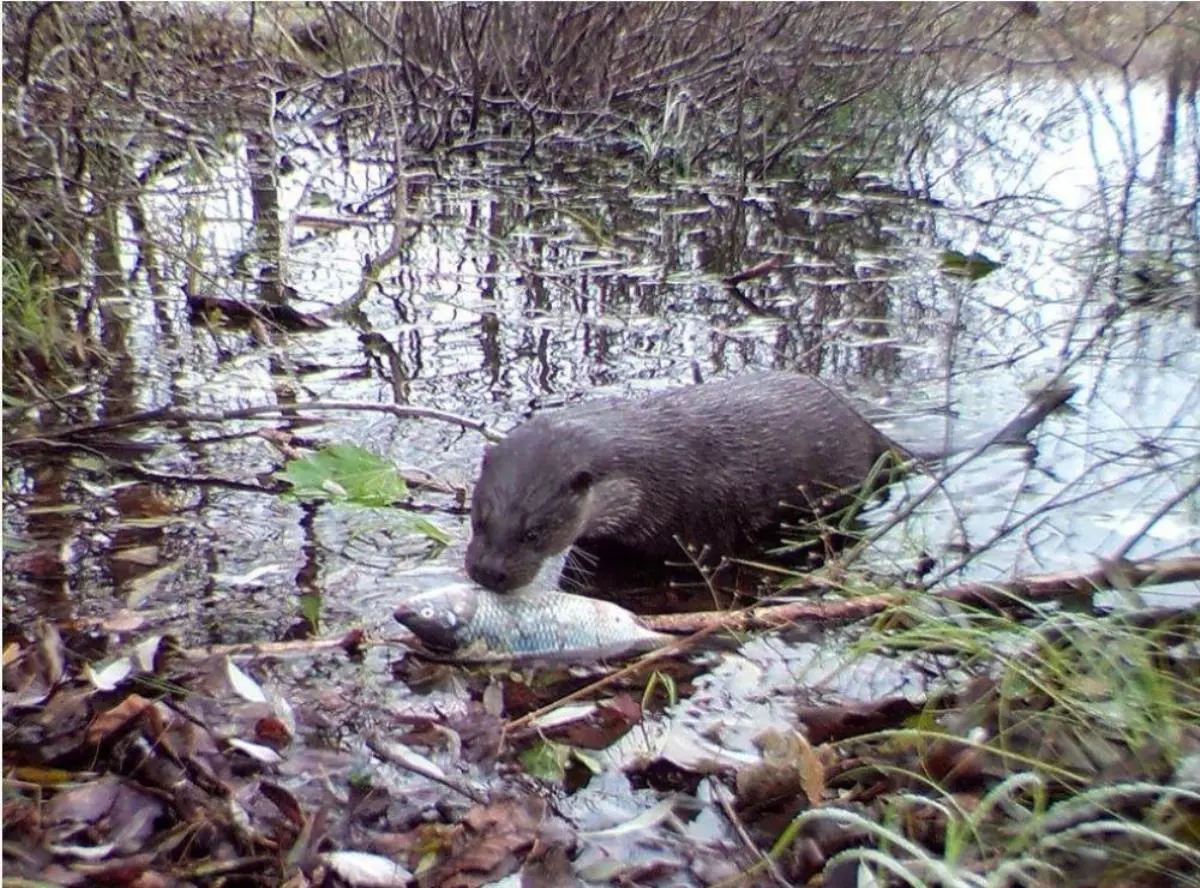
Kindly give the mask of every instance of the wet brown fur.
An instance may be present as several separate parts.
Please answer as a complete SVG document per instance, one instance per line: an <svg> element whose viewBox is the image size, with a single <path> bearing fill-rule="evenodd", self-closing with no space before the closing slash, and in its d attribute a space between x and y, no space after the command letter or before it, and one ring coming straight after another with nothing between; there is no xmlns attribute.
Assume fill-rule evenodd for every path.
<svg viewBox="0 0 1200 888"><path fill-rule="evenodd" d="M486 453L472 502L472 535L467 554L467 572L480 584L505 592L529 584L545 559L575 544L614 542L650 558L679 560L683 554L678 541L732 555L782 519L814 514L823 499L842 506L848 493L861 487L888 451L900 449L859 414L849 401L814 377L788 372L768 372L686 387L635 399L598 401L539 415L514 430Z"/></svg>

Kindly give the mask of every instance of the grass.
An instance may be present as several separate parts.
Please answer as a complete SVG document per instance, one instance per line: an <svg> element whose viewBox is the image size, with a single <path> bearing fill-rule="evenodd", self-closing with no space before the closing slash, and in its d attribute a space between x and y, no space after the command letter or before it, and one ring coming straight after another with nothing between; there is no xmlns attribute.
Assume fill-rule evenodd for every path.
<svg viewBox="0 0 1200 888"><path fill-rule="evenodd" d="M76 342L73 331L50 285L42 276L36 262L6 251L3 260L3 347L4 389L6 398L15 397L23 376L31 376L41 384L70 370Z"/></svg>
<svg viewBox="0 0 1200 888"><path fill-rule="evenodd" d="M862 839L829 859L825 868L851 861L899 884L965 886L1074 884L1079 885L1199 884L1200 860L1200 781L1197 777L1200 688L1186 631L1171 628L1170 622L1045 612L1028 622L959 607L949 614L915 606L893 614L859 641L856 652L903 654L930 665L954 662L953 674L942 674L943 690L957 690L956 700L938 693L911 726L853 738L854 750L870 749L868 770L888 781L892 788L864 811L824 805L802 813L781 834L772 851L777 856L818 820L855 830Z"/></svg>

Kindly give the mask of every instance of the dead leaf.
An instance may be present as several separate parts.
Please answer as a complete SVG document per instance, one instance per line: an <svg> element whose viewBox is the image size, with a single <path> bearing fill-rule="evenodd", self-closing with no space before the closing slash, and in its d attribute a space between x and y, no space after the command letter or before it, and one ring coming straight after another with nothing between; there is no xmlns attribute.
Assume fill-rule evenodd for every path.
<svg viewBox="0 0 1200 888"><path fill-rule="evenodd" d="M125 607L134 608L138 606L162 587L165 581L179 573L186 563L186 559L178 558L160 566L153 567L157 562L157 551L156 547L151 546L143 548L154 550L154 560L150 565L153 569L130 578L125 585ZM141 560L133 563L142 564Z"/></svg>
<svg viewBox="0 0 1200 888"><path fill-rule="evenodd" d="M532 847L545 811L545 804L541 799L531 798L524 801L505 800L486 807L478 806L469 811L453 834L450 848L441 863L419 877L419 883L427 888L475 888L516 872L521 866L521 853Z"/></svg>
<svg viewBox="0 0 1200 888"><path fill-rule="evenodd" d="M267 716L257 720L254 727L256 741L277 750L284 749L291 743L292 734L282 720L274 716Z"/></svg>
<svg viewBox="0 0 1200 888"><path fill-rule="evenodd" d="M111 553L111 560L149 567L157 566L159 559L159 547L155 545L144 545L121 550Z"/></svg>
<svg viewBox="0 0 1200 888"><path fill-rule="evenodd" d="M40 661L43 675L48 686L53 687L61 680L64 669L64 655L62 638L57 626L49 621L38 619L36 627L37 647L40 657Z"/></svg>
<svg viewBox="0 0 1200 888"><path fill-rule="evenodd" d="M44 811L44 824L48 830L62 829L65 824L94 824L109 813L113 806L122 781L115 777L107 777L91 781L74 788L55 794L46 805Z"/></svg>
<svg viewBox="0 0 1200 888"><path fill-rule="evenodd" d="M234 663L231 658L225 657L226 676L234 692L245 700L254 703L267 703L267 696L258 683L249 676Z"/></svg>
<svg viewBox="0 0 1200 888"><path fill-rule="evenodd" d="M97 716L88 727L85 735L86 743L97 746L112 735L153 708L155 703L137 694L132 694L119 704Z"/></svg>
<svg viewBox="0 0 1200 888"><path fill-rule="evenodd" d="M259 788L265 798L272 802L289 821L298 828L303 826L305 822L305 817L298 801L289 791L278 785L267 781L260 781Z"/></svg>
<svg viewBox="0 0 1200 888"><path fill-rule="evenodd" d="M921 711L922 704L912 702L904 698L887 698L881 700L849 703L826 707L799 707L795 715L810 743L816 746L838 740L899 726L904 720Z"/></svg>
<svg viewBox="0 0 1200 888"><path fill-rule="evenodd" d="M567 725L562 731L555 732L555 736L574 747L585 749L599 750L609 748L634 726L640 722L642 717L642 706L628 694L622 694L598 704L591 718Z"/></svg>
<svg viewBox="0 0 1200 888"><path fill-rule="evenodd" d="M355 657L362 654L366 637L365 631L361 628L356 628L347 632L341 641L341 647L348 656Z"/></svg>
<svg viewBox="0 0 1200 888"><path fill-rule="evenodd" d="M78 772L55 768L31 767L16 767L6 774L6 778L42 787L53 787L79 780L81 776Z"/></svg>
<svg viewBox="0 0 1200 888"><path fill-rule="evenodd" d="M338 851L321 855L321 858L338 877L355 888L402 888L410 883L413 875L403 867L387 858L370 853L354 851Z"/></svg>
<svg viewBox="0 0 1200 888"><path fill-rule="evenodd" d="M261 764L274 765L282 761L282 757L273 749L267 746L244 741L237 738L230 738L228 742L229 746Z"/></svg>
<svg viewBox="0 0 1200 888"><path fill-rule="evenodd" d="M773 835L802 810L822 803L826 784L826 770L819 754L802 734L794 730L781 731L770 728L755 738L762 751L762 763L741 768L736 777L737 798L735 807L749 825L756 827L760 834Z"/></svg>
<svg viewBox="0 0 1200 888"><path fill-rule="evenodd" d="M110 692L116 689L133 671L133 665L128 657L121 657L95 670L89 665L84 665L83 674L99 691Z"/></svg>
<svg viewBox="0 0 1200 888"><path fill-rule="evenodd" d="M765 764L783 767L792 766L798 768L803 789L810 805L818 805L822 800L826 783L824 763L805 736L796 730L778 731L771 729L755 738L763 752Z"/></svg>
<svg viewBox="0 0 1200 888"><path fill-rule="evenodd" d="M146 615L126 608L122 608L102 618L99 623L99 627L108 632L117 633L132 632L142 627L146 621Z"/></svg>
<svg viewBox="0 0 1200 888"><path fill-rule="evenodd" d="M558 842L546 843L539 841L537 846L526 861L521 871L521 888L576 888L582 884L574 874L571 860L566 847Z"/></svg>
<svg viewBox="0 0 1200 888"><path fill-rule="evenodd" d="M592 840L630 835L650 830L660 824L673 814L678 801L675 797L668 797L636 816L610 827L598 830L578 833L579 838Z"/></svg>

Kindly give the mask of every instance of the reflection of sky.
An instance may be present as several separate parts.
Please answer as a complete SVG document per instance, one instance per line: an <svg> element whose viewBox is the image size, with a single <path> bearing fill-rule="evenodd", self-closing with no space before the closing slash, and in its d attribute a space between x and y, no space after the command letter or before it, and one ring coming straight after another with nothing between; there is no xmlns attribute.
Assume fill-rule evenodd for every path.
<svg viewBox="0 0 1200 888"><path fill-rule="evenodd" d="M1073 324L1087 284L1078 271L1088 268L1085 254L1100 255L1098 223L1114 213L1134 157L1139 177L1131 193L1127 247L1157 246L1164 256L1171 237L1161 227L1163 215L1148 213L1158 195L1151 187L1159 156L1165 102L1162 88L1152 83L1135 85L1126 102L1116 83L1082 84L1078 96L1092 113L1077 114L1068 88L1040 85L1010 110L1000 92L977 104L999 109L994 127L976 120L946 134L943 162L956 171L939 178L935 193L953 206L979 206L1007 195L1035 195L1044 212L997 212L986 230L972 221L948 219L948 229L970 247L1008 254L1008 267L978 284L973 295L998 311L962 339L996 355L1039 330L1044 339L1022 369L1054 371L1064 350L1073 355L1094 332L1098 310L1109 298L1101 288L1081 323ZM1037 471L1027 472L1017 460L998 455L953 486L961 509L973 510L973 543L996 521L987 504L998 501L997 481L1033 488L1041 496L1073 497L1190 457L1191 464L1106 493L1029 527L1025 571L1089 565L1091 557L1111 552L1140 528L1151 511L1200 473L1200 357L1196 332L1182 315L1145 315L1126 318L1069 376L1082 387L1074 402L1078 415L1049 422ZM1199 533L1194 501L1153 529L1134 556L1190 545L1194 552ZM1177 197L1196 194L1196 139L1186 137L1188 111L1181 112L1173 192ZM1005 382L993 386L991 373L959 388L964 412L986 415L985 405ZM1002 122L1019 112L1046 136L1039 151L1027 150L1033 142ZM981 575L1004 573L1012 563L1015 543L989 554L994 567ZM1143 452L1117 458L1139 442L1161 446L1166 452L1151 459ZM1026 496L1020 514L1040 500ZM972 233L983 243L969 243Z"/></svg>

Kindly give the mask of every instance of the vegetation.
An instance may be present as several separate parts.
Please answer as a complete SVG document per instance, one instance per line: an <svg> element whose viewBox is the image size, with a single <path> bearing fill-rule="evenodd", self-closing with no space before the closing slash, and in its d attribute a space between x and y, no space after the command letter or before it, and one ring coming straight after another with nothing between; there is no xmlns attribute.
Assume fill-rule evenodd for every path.
<svg viewBox="0 0 1200 888"><path fill-rule="evenodd" d="M3 322L5 333L3 343L3 363L8 384L16 388L18 380L42 377L54 378L63 375L69 368L71 358L76 356L80 342L73 334L71 312L63 310L49 282L42 278L39 267L33 262L6 251L3 260ZM10 391L6 384L5 395L9 397Z"/></svg>

